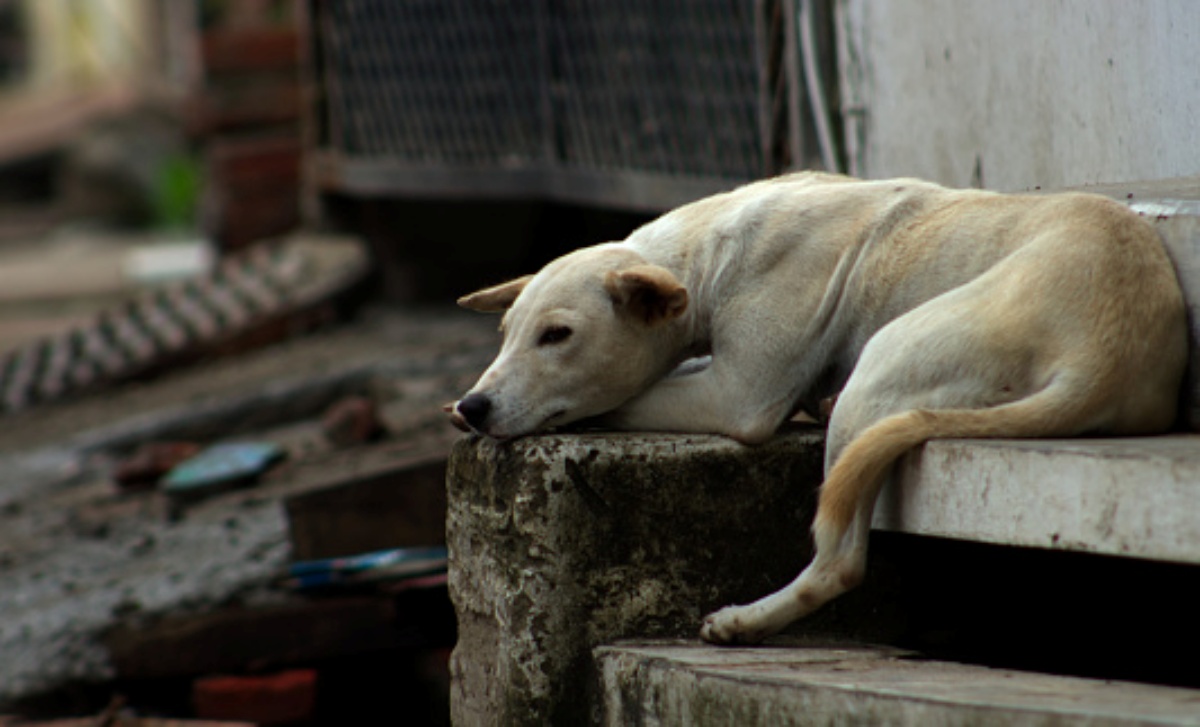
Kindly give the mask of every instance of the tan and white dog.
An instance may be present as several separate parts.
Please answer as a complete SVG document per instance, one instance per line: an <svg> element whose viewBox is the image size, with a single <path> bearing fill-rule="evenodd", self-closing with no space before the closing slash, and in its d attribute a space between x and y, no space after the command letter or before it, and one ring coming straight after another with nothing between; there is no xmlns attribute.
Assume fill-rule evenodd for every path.
<svg viewBox="0 0 1200 727"><path fill-rule="evenodd" d="M825 479L813 528L817 555L793 583L753 604L724 608L704 620L702 638L717 643L757 642L858 584L863 575L873 505L895 459L931 437L1066 437L1086 433L1145 434L1163 431L1173 424L1187 349L1185 309L1174 270L1153 228L1117 202L1087 194L1013 195L946 188L918 180L862 181L825 174L803 173L749 185L681 207L636 230L624 241L581 249L550 263L539 273L463 297L459 304L480 311L505 312L501 353L470 392L447 409L457 424L498 439L520 436L591 417L618 429L720 433L749 444L763 441L798 410L814 411L822 399L839 393L828 427ZM710 365L672 374L683 361L711 353Z"/></svg>

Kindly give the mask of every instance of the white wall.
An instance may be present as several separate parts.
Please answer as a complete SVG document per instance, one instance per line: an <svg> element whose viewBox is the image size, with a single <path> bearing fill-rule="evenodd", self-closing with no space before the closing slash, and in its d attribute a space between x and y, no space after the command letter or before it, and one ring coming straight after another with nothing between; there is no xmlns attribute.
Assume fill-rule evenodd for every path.
<svg viewBox="0 0 1200 727"><path fill-rule="evenodd" d="M837 0L841 89L853 172L870 177L914 175L962 187L982 180L983 187L1006 190L1200 176L1200 1L1185 0Z"/></svg>

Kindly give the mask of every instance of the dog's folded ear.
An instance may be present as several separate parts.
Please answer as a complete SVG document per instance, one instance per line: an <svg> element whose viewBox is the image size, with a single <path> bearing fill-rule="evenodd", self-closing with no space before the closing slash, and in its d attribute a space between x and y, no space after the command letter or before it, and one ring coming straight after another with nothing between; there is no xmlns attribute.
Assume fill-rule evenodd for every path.
<svg viewBox="0 0 1200 727"><path fill-rule="evenodd" d="M617 308L649 324L662 323L678 317L686 310L689 300L687 290L670 271L655 265L643 264L621 270L607 272L604 281L604 288L608 292Z"/></svg>
<svg viewBox="0 0 1200 727"><path fill-rule="evenodd" d="M513 303L521 292L533 277L533 275L527 275L503 284L481 290L459 298L457 304L462 307L481 312L502 312L510 308Z"/></svg>

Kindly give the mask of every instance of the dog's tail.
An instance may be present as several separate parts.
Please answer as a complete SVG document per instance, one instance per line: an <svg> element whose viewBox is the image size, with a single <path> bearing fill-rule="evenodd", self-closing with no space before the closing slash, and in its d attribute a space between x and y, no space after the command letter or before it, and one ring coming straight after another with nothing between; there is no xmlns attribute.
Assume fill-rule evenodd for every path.
<svg viewBox="0 0 1200 727"><path fill-rule="evenodd" d="M908 450L930 439L941 438L1018 438L1074 435L1089 429L1088 422L1093 419L1085 401L1089 398L1064 381L1060 380L1026 398L994 407L977 409L911 410L885 417L867 428L847 445L830 471L821 490L815 529L832 528L834 532L844 532L864 507L868 509L860 514L868 518L889 467Z"/></svg>

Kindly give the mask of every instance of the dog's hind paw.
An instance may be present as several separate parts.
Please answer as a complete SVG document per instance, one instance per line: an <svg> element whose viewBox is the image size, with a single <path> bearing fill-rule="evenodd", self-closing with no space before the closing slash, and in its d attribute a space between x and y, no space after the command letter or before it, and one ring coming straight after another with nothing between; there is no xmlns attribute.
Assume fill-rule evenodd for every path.
<svg viewBox="0 0 1200 727"><path fill-rule="evenodd" d="M729 606L711 614L706 617L701 628L700 637L706 642L718 645L756 644L769 635L769 631L755 627L753 615L748 606Z"/></svg>

